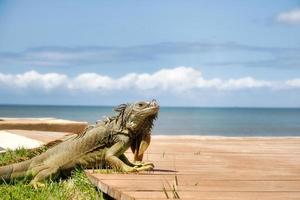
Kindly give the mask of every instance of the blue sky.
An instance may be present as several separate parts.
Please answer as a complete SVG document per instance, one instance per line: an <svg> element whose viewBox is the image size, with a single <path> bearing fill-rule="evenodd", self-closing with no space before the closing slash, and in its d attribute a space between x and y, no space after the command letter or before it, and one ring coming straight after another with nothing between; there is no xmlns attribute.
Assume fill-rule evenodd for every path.
<svg viewBox="0 0 300 200"><path fill-rule="evenodd" d="M300 107L300 1L279 0L275 2L254 0L244 1L225 0L221 1L93 1L31 1L0 0L0 103L19 104L70 104L93 105L112 105L133 100L157 98L162 105L177 106L233 106Z"/></svg>

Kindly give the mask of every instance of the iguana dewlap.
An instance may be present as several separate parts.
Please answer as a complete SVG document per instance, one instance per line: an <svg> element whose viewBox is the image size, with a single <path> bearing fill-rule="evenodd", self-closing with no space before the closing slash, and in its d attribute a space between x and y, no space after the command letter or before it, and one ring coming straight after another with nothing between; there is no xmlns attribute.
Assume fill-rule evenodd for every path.
<svg viewBox="0 0 300 200"><path fill-rule="evenodd" d="M144 163L134 164L129 161L124 154L126 150L130 147L134 153L135 160L141 160L144 152L150 142L150 132L159 110L159 106L154 99L150 102L143 101L131 104L123 104L116 108L117 116L108 118L92 127L87 129L84 133L70 138L52 147L45 152L29 160L1 167L0 168L0 178L7 180L10 179L28 175L33 177L31 183L36 187L45 179L57 176L62 172L67 172L78 166L85 168L91 168L109 166L117 170L124 172L132 172L146 170L152 170L154 166L152 163Z"/></svg>

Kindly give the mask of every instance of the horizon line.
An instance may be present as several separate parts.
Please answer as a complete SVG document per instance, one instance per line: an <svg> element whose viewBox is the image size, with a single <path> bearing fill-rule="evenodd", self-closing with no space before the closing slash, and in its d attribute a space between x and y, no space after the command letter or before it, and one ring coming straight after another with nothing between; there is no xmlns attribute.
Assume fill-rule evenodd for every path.
<svg viewBox="0 0 300 200"><path fill-rule="evenodd" d="M267 109L300 109L300 105L299 107L291 106L269 106L271 107L265 106L223 106L190 106L178 105L170 106L166 105L162 105L159 107L166 108L241 108L250 109L254 108ZM114 107L118 105L119 104L113 105L96 105L78 104L20 104L0 103L0 106L54 106L52 107L56 106L60 107L64 106L75 107L75 106L82 107Z"/></svg>

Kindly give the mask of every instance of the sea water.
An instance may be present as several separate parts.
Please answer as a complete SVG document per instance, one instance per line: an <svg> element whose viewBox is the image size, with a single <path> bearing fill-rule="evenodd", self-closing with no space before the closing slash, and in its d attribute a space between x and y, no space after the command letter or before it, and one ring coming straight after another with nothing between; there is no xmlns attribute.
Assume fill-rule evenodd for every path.
<svg viewBox="0 0 300 200"><path fill-rule="evenodd" d="M210 108L188 107L161 107L158 118L155 123L153 134L178 135L210 135L233 136L300 136L300 108ZM50 106L16 105L0 105L0 117L51 117L65 119L85 121L92 123L107 116L114 115L113 107L101 106Z"/></svg>

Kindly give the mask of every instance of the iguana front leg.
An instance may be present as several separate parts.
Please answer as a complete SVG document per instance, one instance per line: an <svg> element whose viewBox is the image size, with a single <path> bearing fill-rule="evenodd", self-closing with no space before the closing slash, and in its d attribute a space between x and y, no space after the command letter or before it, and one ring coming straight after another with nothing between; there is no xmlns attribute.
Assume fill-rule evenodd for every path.
<svg viewBox="0 0 300 200"><path fill-rule="evenodd" d="M113 168L120 171L125 172L133 172L147 170L152 170L154 166L150 165L137 167L138 166L131 166L123 162L119 157L129 148L129 142L119 141L108 149L105 156L105 161ZM130 162L128 160L124 162Z"/></svg>
<svg viewBox="0 0 300 200"><path fill-rule="evenodd" d="M32 179L30 183L36 190L39 187L44 187L45 185L42 181L49 177L55 176L59 168L57 167L39 166L41 167L36 168L36 170L33 170L34 179L33 180Z"/></svg>
<svg viewBox="0 0 300 200"><path fill-rule="evenodd" d="M127 157L123 154L120 156L119 155L120 160L121 160L127 165L133 167L140 167L148 165L151 165L154 169L154 164L150 162L143 162L137 161L133 163L129 161Z"/></svg>

